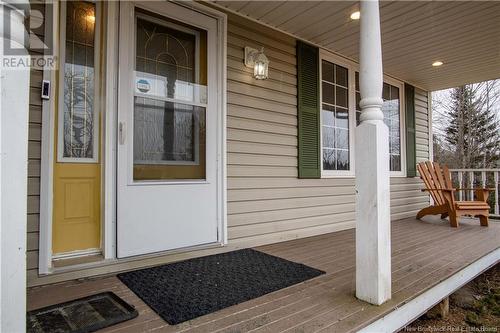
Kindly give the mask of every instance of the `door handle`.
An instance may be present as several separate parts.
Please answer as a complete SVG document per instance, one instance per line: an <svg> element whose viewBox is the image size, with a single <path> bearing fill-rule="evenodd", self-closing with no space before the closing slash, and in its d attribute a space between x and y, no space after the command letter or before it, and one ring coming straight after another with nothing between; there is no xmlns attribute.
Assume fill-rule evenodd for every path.
<svg viewBox="0 0 500 333"><path fill-rule="evenodd" d="M120 145L124 145L125 143L126 136L125 129L125 123L123 122L119 122L119 141Z"/></svg>

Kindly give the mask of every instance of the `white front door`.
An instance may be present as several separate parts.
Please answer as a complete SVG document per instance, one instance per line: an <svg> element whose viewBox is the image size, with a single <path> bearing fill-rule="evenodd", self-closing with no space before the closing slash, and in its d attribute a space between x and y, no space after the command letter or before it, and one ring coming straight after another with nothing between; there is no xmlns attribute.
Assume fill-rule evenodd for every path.
<svg viewBox="0 0 500 333"><path fill-rule="evenodd" d="M218 170L218 137L220 113L218 106L218 88L219 77L217 55L217 20L201 13L174 3L154 1L140 3L120 2L118 121L117 182L117 257L125 257L218 242L218 224L221 213L218 200L221 182Z"/></svg>

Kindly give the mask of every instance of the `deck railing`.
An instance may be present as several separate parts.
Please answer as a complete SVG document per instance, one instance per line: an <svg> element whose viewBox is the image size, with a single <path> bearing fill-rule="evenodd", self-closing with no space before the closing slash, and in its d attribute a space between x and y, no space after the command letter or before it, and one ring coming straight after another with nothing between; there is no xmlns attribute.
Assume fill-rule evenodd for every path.
<svg viewBox="0 0 500 333"><path fill-rule="evenodd" d="M477 187L486 187L494 189L490 194L488 202L491 208L490 214L496 217L500 217L500 212L499 187L500 169L450 169L453 185L458 188L467 188L469 189ZM474 197L474 190L462 190L457 192L458 200L472 200Z"/></svg>

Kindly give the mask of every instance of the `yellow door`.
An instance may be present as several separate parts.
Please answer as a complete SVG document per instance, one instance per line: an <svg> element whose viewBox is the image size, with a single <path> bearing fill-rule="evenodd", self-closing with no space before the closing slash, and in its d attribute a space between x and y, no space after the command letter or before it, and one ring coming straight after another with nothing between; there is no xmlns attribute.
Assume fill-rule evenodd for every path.
<svg viewBox="0 0 500 333"><path fill-rule="evenodd" d="M57 254L75 251L82 251L90 249L96 249L100 247L100 221L101 209L100 198L100 164L55 163L54 174L54 204L53 215L54 219L53 228L53 253Z"/></svg>
<svg viewBox="0 0 500 333"><path fill-rule="evenodd" d="M99 249L101 241L101 181L100 146L99 79L99 37L97 33L100 16L99 2L69 1L61 2L60 25L60 63L58 80L57 113L55 140L56 159L54 163L52 249L53 255Z"/></svg>

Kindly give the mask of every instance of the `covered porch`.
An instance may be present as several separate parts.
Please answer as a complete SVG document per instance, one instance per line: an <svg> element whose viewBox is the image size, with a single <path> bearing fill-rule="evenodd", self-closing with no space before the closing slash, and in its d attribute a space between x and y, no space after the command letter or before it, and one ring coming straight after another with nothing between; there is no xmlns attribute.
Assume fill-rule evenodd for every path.
<svg viewBox="0 0 500 333"><path fill-rule="evenodd" d="M489 228L480 227L478 221L471 219L463 219L459 229L450 228L448 221L431 218L420 221L410 218L392 222L392 299L381 306L374 306L355 298L355 233L353 229L258 247L257 250L323 270L326 274L313 279L175 326L170 326L155 313L113 275L84 281L75 281L35 288L28 291L28 310L104 291L112 291L137 308L139 316L132 320L107 328L101 332L141 332L157 330L163 332L245 332L249 331L270 332L292 331L307 332L327 331L344 332L358 331L364 328L368 331L393 331L399 329L403 323L416 319L425 310L495 263L500 259L500 223L492 221Z"/></svg>
<svg viewBox="0 0 500 333"><path fill-rule="evenodd" d="M381 2L380 9L372 2L363 9L358 2L279 2L235 1L203 4L228 13L228 27L224 27L223 63L224 81L220 89L222 105L220 143L222 203L229 209L222 209L223 226L229 236L220 237L231 249L316 235L311 237L257 247L261 251L326 271L326 275L176 326L169 326L112 275L84 280L76 280L28 289L28 310L107 290L113 291L139 309L139 318L106 329L115 332L168 331L321 331L356 331L371 324L389 331L396 330L482 271L499 261L500 224L492 222L490 228L481 228L475 220L463 222L458 230L451 229L447 222L436 220L418 221L409 217L428 202L413 183L413 175L402 166L397 180L405 190L400 196L389 196L391 189L386 134L376 130L384 128L381 115L383 77L382 64L390 79L413 85L426 97L428 91L500 77L498 5L493 3ZM50 249L51 243L41 235L52 222L42 207L48 196L41 191L42 129L40 91L41 72L35 73L30 87L29 72L20 72L7 80L26 83L5 85L12 98L6 99L5 106L21 111L3 119L2 130L9 129L9 144L2 142L2 151L16 153L2 160L2 177L13 181L2 185L2 207L9 207L8 214L2 216L2 274L9 277L2 280L2 317L6 327L24 327L26 275L28 269L28 284L59 275L43 268L44 261L42 245ZM352 154L360 163L352 165L349 177L320 175L314 179L300 176L297 117L298 80L296 42L306 42L352 67L351 78L359 70L362 122L376 125L371 132L361 130ZM411 168L418 161L432 159L431 107L429 100L416 98L412 104L417 110L413 132L414 159L406 161ZM246 45L266 47L271 63L269 81L255 81L243 63L243 50ZM116 267L102 265L83 273L76 268L71 273L71 280L103 273L116 274ZM350 87L351 132L355 133L356 95L355 78ZM116 197L114 179L117 166L111 163L108 167L111 208ZM363 298L382 306L371 305L356 298L356 275L370 295ZM349 18L350 13L361 10L363 28ZM108 154L113 160L117 137L109 137ZM113 226L116 217L110 208L106 226ZM104 232L114 243L116 232L113 228ZM437 60L445 63L438 70L431 65ZM20 17L17 23L19 32L25 28ZM111 258L116 260L116 252L111 245ZM18 299L17 304L7 304L10 298ZM111 92L110 101L119 100ZM111 102L109 111L118 107ZM363 265L363 261L377 266Z"/></svg>

